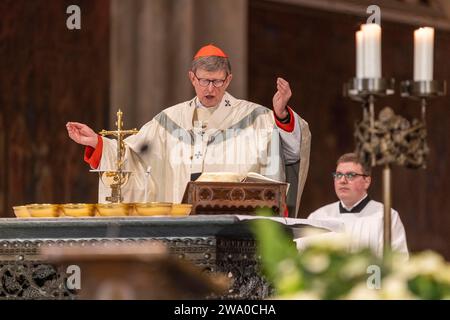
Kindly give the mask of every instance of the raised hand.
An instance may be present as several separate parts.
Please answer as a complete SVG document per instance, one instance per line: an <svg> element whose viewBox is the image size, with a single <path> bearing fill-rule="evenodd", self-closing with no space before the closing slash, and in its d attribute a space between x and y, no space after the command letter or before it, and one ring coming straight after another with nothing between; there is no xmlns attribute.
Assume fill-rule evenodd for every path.
<svg viewBox="0 0 450 320"><path fill-rule="evenodd" d="M97 146L98 139L97 134L91 128L84 124L75 122L68 122L66 125L69 137L76 142L81 145L90 146L94 148Z"/></svg>
<svg viewBox="0 0 450 320"><path fill-rule="evenodd" d="M292 94L289 83L285 80L281 78L277 78L277 91L274 96L273 99L273 108L275 113L278 118L282 119L286 118L288 114L287 105L288 102L292 95Z"/></svg>

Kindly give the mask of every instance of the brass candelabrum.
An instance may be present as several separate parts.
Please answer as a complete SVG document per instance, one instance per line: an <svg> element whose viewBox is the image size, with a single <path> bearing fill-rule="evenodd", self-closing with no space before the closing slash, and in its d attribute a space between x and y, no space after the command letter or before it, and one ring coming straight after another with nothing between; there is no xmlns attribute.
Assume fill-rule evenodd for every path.
<svg viewBox="0 0 450 320"><path fill-rule="evenodd" d="M356 124L354 133L356 145L356 153L363 162L368 164L372 167L383 166L382 183L382 190L384 206L383 225L383 241L385 254L391 250L391 215L392 201L391 178L391 165L395 164L411 168L426 168L426 161L429 150L426 140L427 133L426 126L426 113L427 101L433 97L444 96L446 92L446 82L434 80L430 81L401 81L401 96L421 101L421 119L413 119L411 122L395 113L391 108L386 107L381 110L377 118L375 118L375 98L394 95L395 79L371 79L353 78L344 85L344 96L361 103L363 107L363 119Z"/></svg>
<svg viewBox="0 0 450 320"><path fill-rule="evenodd" d="M114 136L117 140L116 168L112 170L105 171L101 170L92 170L99 173L102 183L111 188L111 196L107 196L104 200L114 203L120 203L123 201L122 192L122 188L127 182L132 172L124 170L124 166L126 147L125 149L124 138L129 135L138 134L138 129L124 130L123 127L123 120L122 122L123 114L120 108L117 113L117 120L116 122L117 130L109 131L103 130L98 133L103 136Z"/></svg>

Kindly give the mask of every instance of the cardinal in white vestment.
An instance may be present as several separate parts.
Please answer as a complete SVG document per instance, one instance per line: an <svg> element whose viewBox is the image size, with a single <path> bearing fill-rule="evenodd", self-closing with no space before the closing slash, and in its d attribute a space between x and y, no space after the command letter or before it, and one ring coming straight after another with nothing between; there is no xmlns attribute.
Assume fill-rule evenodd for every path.
<svg viewBox="0 0 450 320"><path fill-rule="evenodd" d="M333 173L335 191L339 201L323 206L310 214L308 219L325 220L333 220L343 222L346 234L350 237L350 252L362 248L370 248L374 253L380 257L383 255L383 223L384 209L382 203L370 199L367 191L371 183L370 169L363 164L354 153L343 154L338 160L337 165L336 172ZM397 252L408 258L408 251L405 230L397 210L391 209L391 244L392 250Z"/></svg>
<svg viewBox="0 0 450 320"><path fill-rule="evenodd" d="M288 82L281 78L276 79L277 90L273 98L273 110L248 101L237 99L226 91L232 79L231 67L228 57L221 49L209 44L199 50L195 56L188 76L196 92L195 98L165 109L139 130L138 134L129 137L124 140L126 150L123 170L133 171L128 182L121 190L125 202L162 201L180 203L187 184L204 172L231 172L244 175L250 172L255 172L280 181L285 181L284 165L292 163L300 162L298 179L297 206L304 186L309 165L310 133L307 123L287 105L292 93ZM95 170L115 170L116 162L116 140L101 137L84 124L69 121L67 128L70 137L78 143L86 146L85 159ZM112 192L99 181L99 202L104 202L106 196Z"/></svg>

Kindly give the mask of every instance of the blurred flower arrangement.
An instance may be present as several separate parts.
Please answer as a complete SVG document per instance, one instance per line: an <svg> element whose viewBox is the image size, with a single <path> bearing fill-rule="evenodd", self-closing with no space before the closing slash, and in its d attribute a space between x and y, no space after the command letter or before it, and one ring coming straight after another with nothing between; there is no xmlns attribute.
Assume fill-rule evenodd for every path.
<svg viewBox="0 0 450 320"><path fill-rule="evenodd" d="M378 258L368 249L364 249L351 253L347 250L348 240L342 236L324 237L317 236L303 251L299 252L295 244L280 224L266 219L259 219L254 221L253 227L258 243L258 248L264 274L274 287L276 294L275 298L286 299L450 299L450 264L437 254L430 251L414 254L407 260L403 257L391 253L383 260ZM309 235L313 240L314 236Z"/></svg>

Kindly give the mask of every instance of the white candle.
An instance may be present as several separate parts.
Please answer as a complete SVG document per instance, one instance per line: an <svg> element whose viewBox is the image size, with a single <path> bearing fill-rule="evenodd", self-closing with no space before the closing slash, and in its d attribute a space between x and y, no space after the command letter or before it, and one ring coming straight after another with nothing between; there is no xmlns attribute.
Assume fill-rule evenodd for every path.
<svg viewBox="0 0 450 320"><path fill-rule="evenodd" d="M360 27L363 33L363 39L364 75L365 78L381 78L381 27L377 24L372 23L370 24L364 24Z"/></svg>
<svg viewBox="0 0 450 320"><path fill-rule="evenodd" d="M433 61L434 39L434 28L427 27L423 27L418 29L414 31L414 81L429 81L433 80Z"/></svg>
<svg viewBox="0 0 450 320"><path fill-rule="evenodd" d="M356 32L355 36L356 44L356 77L359 78L364 78L364 63L363 54L364 56L363 47L363 33L361 30Z"/></svg>

